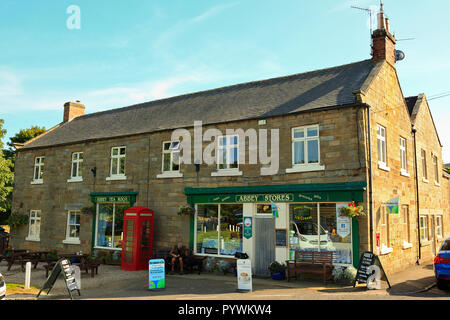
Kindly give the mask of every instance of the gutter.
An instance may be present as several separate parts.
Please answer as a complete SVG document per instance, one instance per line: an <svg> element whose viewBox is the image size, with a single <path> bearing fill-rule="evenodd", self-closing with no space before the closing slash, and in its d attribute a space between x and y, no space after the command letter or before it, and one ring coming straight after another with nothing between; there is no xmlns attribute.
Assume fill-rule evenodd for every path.
<svg viewBox="0 0 450 320"><path fill-rule="evenodd" d="M416 195L416 199L417 219L418 249L418 253L417 264L420 265L421 255L421 249L420 228L420 215L419 194L419 189L418 174L417 153L416 134L417 130L413 124L412 126L412 130L414 141L414 153L415 169Z"/></svg>

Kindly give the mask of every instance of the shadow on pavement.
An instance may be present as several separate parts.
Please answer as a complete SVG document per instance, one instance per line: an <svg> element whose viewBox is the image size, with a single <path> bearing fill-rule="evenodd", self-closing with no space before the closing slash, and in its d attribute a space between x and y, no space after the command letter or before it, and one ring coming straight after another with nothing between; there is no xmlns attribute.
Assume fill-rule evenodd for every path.
<svg viewBox="0 0 450 320"><path fill-rule="evenodd" d="M350 287L345 287L343 288L339 288L325 289L317 290L318 292L325 293L349 293L366 292L369 290L365 287L354 287L356 288Z"/></svg>
<svg viewBox="0 0 450 320"><path fill-rule="evenodd" d="M394 296L398 295L402 295L415 293L433 285L435 282L435 277L433 276L429 276L431 277L427 277L415 280L409 280L392 285L392 287L389 291L389 294Z"/></svg>

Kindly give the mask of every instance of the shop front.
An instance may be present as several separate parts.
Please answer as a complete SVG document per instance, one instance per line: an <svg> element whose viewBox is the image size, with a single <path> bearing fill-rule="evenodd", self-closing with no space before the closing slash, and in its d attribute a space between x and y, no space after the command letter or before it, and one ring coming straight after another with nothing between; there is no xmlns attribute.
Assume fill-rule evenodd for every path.
<svg viewBox="0 0 450 320"><path fill-rule="evenodd" d="M133 207L136 200L137 192L127 192L123 193L90 193L91 200L94 205L96 212L93 222L92 237L92 250L107 250L113 252L117 252L115 256L117 260L122 249L123 235L124 232L123 227L124 211L129 208Z"/></svg>
<svg viewBox="0 0 450 320"><path fill-rule="evenodd" d="M292 259L296 250L305 251L333 251L334 265L358 265L359 253L359 228L357 219L353 219L340 215L339 209L348 205L352 201L363 203L363 193L366 186L365 182L354 182L350 183L302 185L270 185L266 186L217 188L186 188L185 193L189 204L195 207L195 214L191 219L191 243L196 255L211 256L219 258L233 258L236 252L246 252L252 261L253 273L261 275L267 274L269 264L274 261L284 262L285 260Z"/></svg>

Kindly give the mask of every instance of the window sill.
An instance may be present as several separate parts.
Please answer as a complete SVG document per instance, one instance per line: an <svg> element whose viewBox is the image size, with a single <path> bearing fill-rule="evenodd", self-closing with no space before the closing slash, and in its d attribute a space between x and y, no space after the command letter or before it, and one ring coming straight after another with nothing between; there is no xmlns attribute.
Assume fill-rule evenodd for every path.
<svg viewBox="0 0 450 320"><path fill-rule="evenodd" d="M323 171L325 170L325 166L324 165L314 164L315 165L310 164L308 165L302 165L294 166L295 167L286 169L286 173L293 173L308 172L319 171Z"/></svg>
<svg viewBox="0 0 450 320"><path fill-rule="evenodd" d="M127 177L125 175L121 176L123 175L119 175L115 176L111 176L106 178L106 181L114 181L127 180Z"/></svg>
<svg viewBox="0 0 450 320"><path fill-rule="evenodd" d="M440 184L439 183L435 181L434 184L436 186L440 187Z"/></svg>
<svg viewBox="0 0 450 320"><path fill-rule="evenodd" d="M239 169L235 169L231 170L221 170L214 172L211 173L211 176L216 177L233 176L242 176L243 174L243 172L238 170Z"/></svg>
<svg viewBox="0 0 450 320"><path fill-rule="evenodd" d="M381 255L385 255L389 254L393 252L393 248L389 248L385 246L382 246L380 253Z"/></svg>
<svg viewBox="0 0 450 320"><path fill-rule="evenodd" d="M405 249L409 249L412 248L413 244L412 246L412 243L411 243L404 241L403 246L404 251Z"/></svg>
<svg viewBox="0 0 450 320"><path fill-rule="evenodd" d="M405 171L401 171L400 175L401 173L401 175L409 178L410 176L410 174Z"/></svg>
<svg viewBox="0 0 450 320"><path fill-rule="evenodd" d="M83 182L83 178L81 177L73 177L75 178L68 179L67 182L70 183Z"/></svg>
<svg viewBox="0 0 450 320"><path fill-rule="evenodd" d="M425 183L429 183L429 180L428 180L424 178L422 178L422 181Z"/></svg>
<svg viewBox="0 0 450 320"><path fill-rule="evenodd" d="M177 171L173 171L175 172L163 172L162 174L158 174L157 177L158 179L171 178L182 178L183 176L183 174Z"/></svg>
<svg viewBox="0 0 450 320"><path fill-rule="evenodd" d="M389 172L390 172L390 168L385 165L387 164L381 163L379 161L378 166L378 168L384 171Z"/></svg>
<svg viewBox="0 0 450 320"><path fill-rule="evenodd" d="M81 244L80 240L78 239L66 239L62 241L62 243L67 244L77 245Z"/></svg>
<svg viewBox="0 0 450 320"><path fill-rule="evenodd" d="M94 249L106 250L115 251L122 251L122 248L117 248L103 247L99 247L95 246Z"/></svg>
<svg viewBox="0 0 450 320"><path fill-rule="evenodd" d="M428 240L424 240L422 241L421 239L421 247L426 247L431 245L431 242Z"/></svg>
<svg viewBox="0 0 450 320"><path fill-rule="evenodd" d="M31 181L31 184L34 185L38 185L43 184L43 180L41 179L37 180L35 180Z"/></svg>
<svg viewBox="0 0 450 320"><path fill-rule="evenodd" d="M26 237L25 240L28 241L36 242L40 242L40 238L30 237Z"/></svg>
<svg viewBox="0 0 450 320"><path fill-rule="evenodd" d="M198 253L194 253L194 255L199 256L205 257L209 257L226 258L233 259L237 260L234 255L230 256L232 255L213 254L206 254Z"/></svg>

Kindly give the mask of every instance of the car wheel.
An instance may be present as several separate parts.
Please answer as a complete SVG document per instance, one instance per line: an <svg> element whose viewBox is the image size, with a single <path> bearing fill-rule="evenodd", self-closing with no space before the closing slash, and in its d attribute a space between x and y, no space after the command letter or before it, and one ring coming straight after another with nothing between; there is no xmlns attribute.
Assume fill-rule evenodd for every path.
<svg viewBox="0 0 450 320"><path fill-rule="evenodd" d="M437 280L437 286L440 290L444 290L448 288L448 283L446 281L442 280Z"/></svg>

